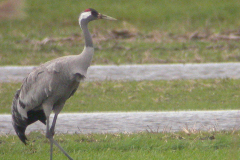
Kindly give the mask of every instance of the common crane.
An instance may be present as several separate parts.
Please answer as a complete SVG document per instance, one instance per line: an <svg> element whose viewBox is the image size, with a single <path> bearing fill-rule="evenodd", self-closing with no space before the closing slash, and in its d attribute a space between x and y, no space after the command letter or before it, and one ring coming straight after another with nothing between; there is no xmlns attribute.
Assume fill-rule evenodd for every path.
<svg viewBox="0 0 240 160"><path fill-rule="evenodd" d="M77 89L79 85L80 81L86 77L87 70L90 65L92 58L94 54L94 49L92 39L90 33L88 29L88 22L99 19L116 20L116 19L109 16L104 15L91 8L89 8L82 12L79 17L79 23L84 35L85 41L85 45L84 49L81 54L77 55L73 55L61 57L47 62L41 65L32 71L23 81L23 83L20 89L16 91L12 104L12 123L16 133L22 142L25 144L27 139L25 135L25 131L27 126L39 120L46 125L46 138L48 138L50 142L50 160L52 160L53 143L69 158L72 159L64 149L53 139L55 127L56 122L58 115L62 109L67 99L68 99L74 94ZM50 127L49 120L52 110L55 114L53 118L52 124Z"/></svg>

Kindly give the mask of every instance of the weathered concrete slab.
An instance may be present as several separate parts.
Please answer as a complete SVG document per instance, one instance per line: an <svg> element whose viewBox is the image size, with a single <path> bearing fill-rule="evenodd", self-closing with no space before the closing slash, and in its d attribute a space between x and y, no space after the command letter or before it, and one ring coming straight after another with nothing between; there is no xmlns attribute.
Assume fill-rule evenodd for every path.
<svg viewBox="0 0 240 160"><path fill-rule="evenodd" d="M230 78L236 78L236 79L240 78L240 63L202 63L200 64L174 64L138 65L109 65L103 66L99 65L91 66L88 71L86 81L92 81L113 80L162 80L185 79L197 79ZM34 67L34 66L7 66L3 67L0 67L0 82L21 82Z"/></svg>
<svg viewBox="0 0 240 160"><path fill-rule="evenodd" d="M236 110L226 110L224 111L195 111L163 112L110 112L88 113L68 113L60 114L58 119L56 128L56 132L61 133L109 133L130 132L151 131L151 130L156 132L169 131L169 132L182 130L184 127L189 129L204 130L226 130L239 129L240 125L240 111ZM0 115L0 134L15 134L11 122L11 115ZM38 122L33 124L27 128L27 133L33 131L37 131L41 130L45 131L45 127L42 123Z"/></svg>

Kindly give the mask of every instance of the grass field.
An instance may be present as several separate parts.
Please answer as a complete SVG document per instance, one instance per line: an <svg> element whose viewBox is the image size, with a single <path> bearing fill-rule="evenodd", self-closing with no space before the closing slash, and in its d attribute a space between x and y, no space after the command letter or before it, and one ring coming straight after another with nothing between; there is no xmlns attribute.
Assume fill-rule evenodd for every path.
<svg viewBox="0 0 240 160"><path fill-rule="evenodd" d="M231 61L238 62L240 58L238 41L231 40L230 35L238 36L240 21L238 17L240 14L240 5L237 0L222 1L216 0L207 0L197 1L183 0L179 1L175 0L170 1L164 0L139 1L135 0L130 2L125 0L119 1L108 0L104 1L96 1L54 0L50 3L45 0L36 0L34 1L26 0L25 10L27 15L25 19L19 20L0 21L0 65L36 65L57 57L72 54L80 54L84 45L82 40L81 31L78 24L78 15L85 9L91 7L96 9L101 12L117 18L117 22L99 21L101 20L90 23L90 29L93 35L96 52L94 57L93 64L115 64L148 63L184 63L193 62L197 63L208 62L227 62ZM221 34L230 38L222 38L217 35ZM124 35L121 34L123 30L128 30ZM114 30L118 32L111 32Z"/></svg>
<svg viewBox="0 0 240 160"><path fill-rule="evenodd" d="M63 110L65 112L84 112L107 111L162 111L193 110L207 110L230 109L239 109L239 96L240 80L226 79L216 79L214 80L193 80L155 81L142 81L138 82L134 81L130 82L116 81L92 82L83 82L73 97L68 100ZM10 113L10 107L13 96L16 90L20 88L20 84L12 84L4 83L0 85L0 94L1 104L0 113Z"/></svg>
<svg viewBox="0 0 240 160"><path fill-rule="evenodd" d="M235 131L228 132L224 131L218 132L199 132L188 134L183 132L171 133L150 133L126 134L92 134L84 135L80 134L66 135L56 135L55 138L68 152L75 160L90 160L94 159L99 160L141 160L152 159L150 160L165 159L173 159L200 160L204 159L213 160L219 159L224 160L234 160L239 158L240 154L239 147L240 143L239 138L239 132ZM29 135L29 145L25 146L14 136L0 136L0 158L6 160L18 159L19 160L32 160L49 159L49 143L42 134L34 132ZM66 159L62 153L56 148L54 148L54 159Z"/></svg>

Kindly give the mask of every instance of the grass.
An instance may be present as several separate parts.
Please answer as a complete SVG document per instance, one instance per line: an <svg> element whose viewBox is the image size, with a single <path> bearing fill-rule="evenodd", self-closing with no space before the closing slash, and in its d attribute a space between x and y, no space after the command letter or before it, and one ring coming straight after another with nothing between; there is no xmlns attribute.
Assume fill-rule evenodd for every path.
<svg viewBox="0 0 240 160"><path fill-rule="evenodd" d="M240 46L238 42L204 42L194 41L165 43L149 42L143 42L142 38L141 40L130 41L126 42L126 40L109 39L109 40L103 42L99 42L96 46L94 58L93 57L92 65L97 64L149 64L157 63L155 64L166 63L195 63L218 62L240 62L240 57L239 50ZM83 44L77 44L83 42L75 41L77 42L70 41L72 42L55 42L49 43L42 45L38 44L34 45L29 42L14 42L10 44L6 44L6 42L1 44L3 51L0 57L1 65L37 65L58 57L64 56L72 54L76 54L80 53L83 48Z"/></svg>
<svg viewBox="0 0 240 160"><path fill-rule="evenodd" d="M87 8L91 7L118 19L116 22L100 21L101 20L90 23L90 29L93 35L96 49L96 53L94 57L93 64L104 64L159 63L181 63L228 62L232 61L237 62L240 60L239 49L239 43L232 40L223 40L211 38L218 34L228 35L233 34L237 36L240 23L238 16L240 13L240 6L237 0L222 1L212 0L193 1L185 0L179 1L175 0L171 1L162 0L140 1L135 0L131 1L115 1L111 0L101 1L96 1L54 0L50 3L45 0L36 0L34 1L26 0L25 12L27 16L23 19L19 20L14 20L0 21L0 51L0 65L36 65L61 56L81 53L84 44L81 35L81 31L78 24L78 16L80 12ZM124 38L111 32L113 30L122 30L124 29L128 30L131 36ZM199 31L200 37L193 39L190 38L195 31ZM41 43L45 38L58 39L47 43ZM67 37L73 38L71 40L62 40ZM205 38L200 38L203 34Z"/></svg>
<svg viewBox="0 0 240 160"><path fill-rule="evenodd" d="M25 10L28 15L24 21L12 21L8 23L9 27L7 31L10 31L14 28L21 29L22 33L31 30L29 36L36 34L41 37L45 34L50 33L53 35L65 34L71 31L66 29L78 27L77 19L80 12L90 7L94 8L101 12L105 13L117 18L119 21L115 23L98 22L100 31L110 24L114 27L124 27L123 21L129 23L136 28L146 31L159 29L166 30L180 31L184 32L190 29L194 31L197 29L211 28L216 30L227 29L231 29L240 24L240 20L236 17L240 12L239 10L240 6L237 0L231 0L227 2L223 0L220 1L216 0L206 1L208 0L196 1L183 0L182 2L175 0L171 1L163 0L151 0L150 2L146 0L139 2L135 0L130 2L125 0L119 1L107 0L103 2L91 0L87 1L78 1L72 0L68 1L60 0L54 0L50 3L46 0L39 0L33 1L27 0ZM112 7L108 7L110 3ZM16 35L22 35L20 33Z"/></svg>
<svg viewBox="0 0 240 160"><path fill-rule="evenodd" d="M85 159L83 160L92 159L129 159L133 160L138 159L142 160L149 159L153 160L156 159L212 159L228 159L232 160L237 159L240 155L239 146L240 148L239 131L202 132L199 131L191 134L186 134L185 132L169 133L159 133L147 132L131 134L92 134L84 135L80 134L66 135L56 135L55 138L67 151L74 159ZM17 159L21 160L32 159L30 160L48 159L49 155L49 143L41 133L38 132L34 132L27 136L30 138L29 145L25 146L14 136L10 135L5 135L0 137L0 158L6 160ZM62 153L55 147L54 150L54 159L66 159Z"/></svg>
<svg viewBox="0 0 240 160"><path fill-rule="evenodd" d="M84 112L107 111L166 111L189 110L209 110L232 109L239 109L239 96L240 80L228 79L215 79L213 80L184 80L162 81L140 81L138 82L134 81L130 82L118 81L88 82L83 82L73 97L68 100L62 112ZM1 104L0 113L10 113L10 105L14 94L18 87L20 89L20 84L1 83L0 86L0 94Z"/></svg>

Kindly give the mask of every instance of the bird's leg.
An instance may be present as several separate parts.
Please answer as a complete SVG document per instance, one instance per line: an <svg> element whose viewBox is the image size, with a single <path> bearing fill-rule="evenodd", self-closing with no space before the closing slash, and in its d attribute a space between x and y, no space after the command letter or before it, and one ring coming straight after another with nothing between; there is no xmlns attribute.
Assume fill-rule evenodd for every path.
<svg viewBox="0 0 240 160"><path fill-rule="evenodd" d="M50 160L52 160L53 147L53 142L50 141Z"/></svg>
<svg viewBox="0 0 240 160"><path fill-rule="evenodd" d="M55 128L56 122L58 115L58 114L57 112L54 116L51 128L50 127L50 132L54 137L55 132Z"/></svg>
<svg viewBox="0 0 240 160"><path fill-rule="evenodd" d="M53 144L55 144L64 154L66 156L71 160L73 160L61 146L53 139L53 135L56 122L57 116L58 115L55 115L53 120L53 124L51 128L52 130L49 129L49 117L47 117L47 124L46 137L49 139L50 143L50 160L52 160Z"/></svg>
<svg viewBox="0 0 240 160"><path fill-rule="evenodd" d="M50 143L50 160L52 160L53 145L53 140L52 142L53 136L50 132L49 129L49 116L45 119L47 119L46 128L46 137L49 139Z"/></svg>
<svg viewBox="0 0 240 160"><path fill-rule="evenodd" d="M73 160L63 148L52 138L52 142L63 152L66 157L68 157L69 160Z"/></svg>

